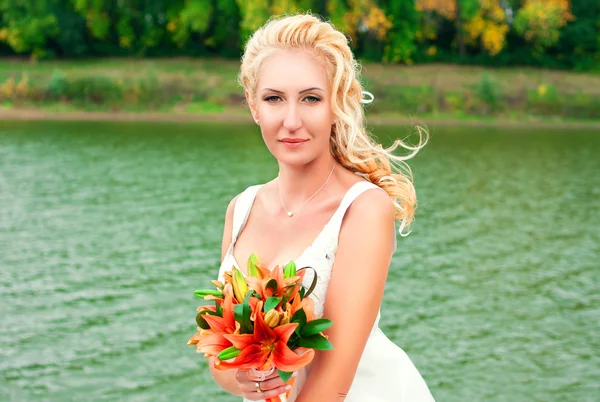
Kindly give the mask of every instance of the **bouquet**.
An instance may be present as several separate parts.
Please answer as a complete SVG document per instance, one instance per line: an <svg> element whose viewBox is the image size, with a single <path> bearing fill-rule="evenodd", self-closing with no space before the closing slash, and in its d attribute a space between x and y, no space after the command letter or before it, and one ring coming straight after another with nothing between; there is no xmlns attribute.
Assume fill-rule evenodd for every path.
<svg viewBox="0 0 600 402"><path fill-rule="evenodd" d="M277 266L271 270L261 265L257 256L253 254L249 257L247 277L236 266L224 274L224 283L216 280L211 281L217 289L195 290L195 296L214 303L198 307L196 319L199 331L189 339L188 345L195 345L198 353L204 353L204 357L215 357L215 368L220 370L237 369L249 370L251 374L261 379L276 370L286 384L292 385L294 381L293 373L311 362L314 357L314 350L329 350L334 347L322 332L332 325L332 320L315 318L313 300L308 297L316 287L317 273L307 290L302 284L307 269L315 270L310 267L298 269L293 261L283 267ZM289 392L266 402L283 402L289 396Z"/></svg>

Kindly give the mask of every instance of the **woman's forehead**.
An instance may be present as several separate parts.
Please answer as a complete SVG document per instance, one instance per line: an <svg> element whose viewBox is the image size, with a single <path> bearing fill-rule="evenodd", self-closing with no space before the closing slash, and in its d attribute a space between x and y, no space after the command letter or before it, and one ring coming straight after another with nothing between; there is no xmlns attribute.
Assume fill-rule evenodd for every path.
<svg viewBox="0 0 600 402"><path fill-rule="evenodd" d="M285 50L279 51L271 55L264 60L260 68L258 76L258 90L265 88L293 90L296 89L299 91L309 88L316 87L326 89L329 87L327 72L321 62L312 51L300 50Z"/></svg>

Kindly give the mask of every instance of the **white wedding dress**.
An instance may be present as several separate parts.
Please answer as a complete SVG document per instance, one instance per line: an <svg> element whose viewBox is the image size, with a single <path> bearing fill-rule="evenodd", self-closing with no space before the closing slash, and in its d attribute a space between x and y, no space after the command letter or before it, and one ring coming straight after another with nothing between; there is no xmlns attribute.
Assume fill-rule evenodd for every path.
<svg viewBox="0 0 600 402"><path fill-rule="evenodd" d="M378 326L380 314L378 313L358 366L352 385L345 400L347 402L430 402L434 400L424 380L406 353L387 338ZM345 195L339 207L314 241L295 261L297 267L312 266L317 273L318 279L316 288L310 296L314 301L316 318L322 317L325 298L338 244L338 237L343 218L347 209L354 200L366 190L379 187L371 183L365 181L354 184ZM224 272L235 266L240 267L233 255L233 250L236 240L243 229L253 204L257 192L262 185L256 185L245 190L237 200L234 210L232 241L220 267L219 277L222 281ZM294 401L307 377L309 367L298 372L289 400ZM310 285L313 276L312 271L308 271L304 280L306 286Z"/></svg>

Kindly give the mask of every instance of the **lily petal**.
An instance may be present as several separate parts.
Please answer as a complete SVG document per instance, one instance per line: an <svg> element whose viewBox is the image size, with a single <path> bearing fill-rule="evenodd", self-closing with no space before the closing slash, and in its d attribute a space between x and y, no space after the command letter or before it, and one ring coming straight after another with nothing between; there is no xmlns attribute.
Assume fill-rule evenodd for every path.
<svg viewBox="0 0 600 402"><path fill-rule="evenodd" d="M273 362L278 369L287 372L294 372L310 363L314 357L314 350L310 349L301 355L294 352L283 342L276 342L273 354Z"/></svg>
<svg viewBox="0 0 600 402"><path fill-rule="evenodd" d="M236 360L230 362L218 360L215 364L215 368L220 370L237 369L246 369L259 367L266 360L267 354L259 344L253 344L244 349L235 359Z"/></svg>
<svg viewBox="0 0 600 402"><path fill-rule="evenodd" d="M251 334L242 334L238 335L230 334L224 334L223 336L234 346L239 350L243 350L248 347L254 343L254 336Z"/></svg>
<svg viewBox="0 0 600 402"><path fill-rule="evenodd" d="M294 332L298 325L297 323L292 323L288 324L282 325L276 327L273 329L277 337L277 342L284 342L286 345L290 337Z"/></svg>
<svg viewBox="0 0 600 402"><path fill-rule="evenodd" d="M307 322L315 319L314 306L314 300L310 297L309 297L302 300L302 307L304 310L307 318Z"/></svg>
<svg viewBox="0 0 600 402"><path fill-rule="evenodd" d="M225 338L221 335L223 334L213 333L211 334L203 335L197 344L197 349L196 349L198 353L205 353L216 356L224 349L231 346L231 342Z"/></svg>
<svg viewBox="0 0 600 402"><path fill-rule="evenodd" d="M206 313L203 317L213 331L217 333L228 333L233 331L227 331L232 328L228 324L224 318L207 314Z"/></svg>
<svg viewBox="0 0 600 402"><path fill-rule="evenodd" d="M223 321L224 325L228 328L235 328L234 306L233 299L233 293L227 293L224 300L223 305Z"/></svg>
<svg viewBox="0 0 600 402"><path fill-rule="evenodd" d="M257 293L258 293L261 299L264 299L264 293L263 291L264 287L263 280L260 278L250 276L246 278L249 287Z"/></svg>
<svg viewBox="0 0 600 402"><path fill-rule="evenodd" d="M254 341L258 343L270 342L274 342L277 338L274 331L265 323L262 311L263 304L261 300L257 305L258 310L260 313L256 314L256 318L254 324Z"/></svg>

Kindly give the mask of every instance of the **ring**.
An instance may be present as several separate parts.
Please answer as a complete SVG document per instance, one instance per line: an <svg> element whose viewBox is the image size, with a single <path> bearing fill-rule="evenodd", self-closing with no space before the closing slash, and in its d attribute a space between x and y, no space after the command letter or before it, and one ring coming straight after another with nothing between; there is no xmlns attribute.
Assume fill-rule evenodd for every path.
<svg viewBox="0 0 600 402"><path fill-rule="evenodd" d="M260 383L259 382L255 382L255 384L256 392L259 393L259 394L263 392L260 387Z"/></svg>

